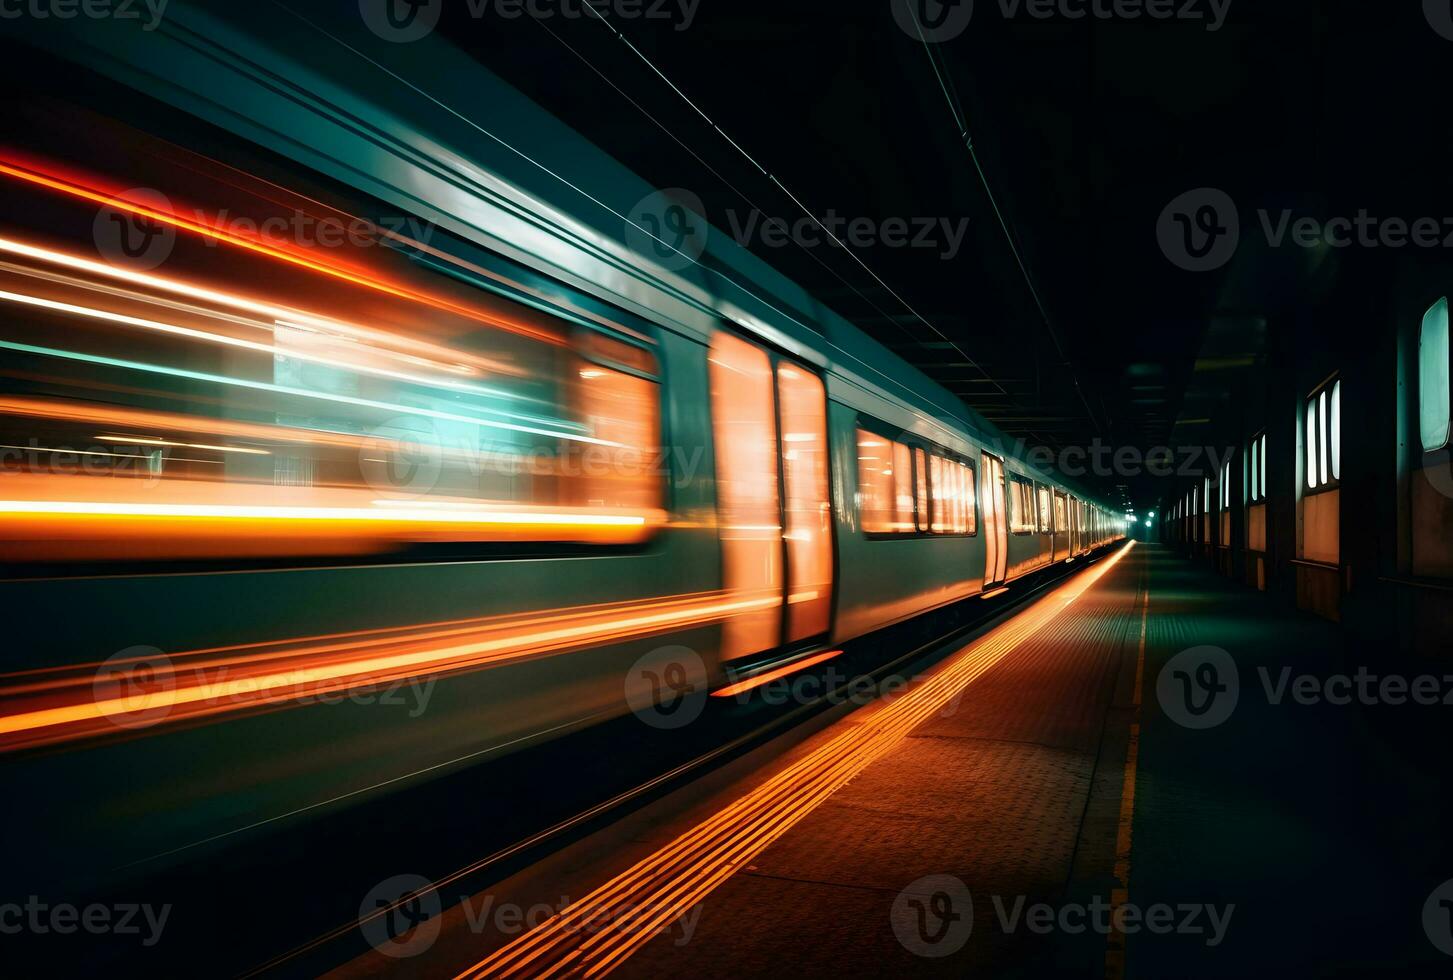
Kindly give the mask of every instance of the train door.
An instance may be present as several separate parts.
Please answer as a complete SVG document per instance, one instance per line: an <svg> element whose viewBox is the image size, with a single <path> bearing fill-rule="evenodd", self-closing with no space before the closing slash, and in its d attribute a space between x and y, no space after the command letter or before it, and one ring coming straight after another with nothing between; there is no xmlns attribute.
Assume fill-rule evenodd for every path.
<svg viewBox="0 0 1453 980"><path fill-rule="evenodd" d="M1062 491L1056 490L1053 495L1054 527L1052 561L1057 562L1062 561L1070 555L1070 512L1068 495Z"/></svg>
<svg viewBox="0 0 1453 980"><path fill-rule="evenodd" d="M982 455L983 491L982 503L986 546L986 563L984 592L1003 584L1007 577L1007 534L1005 474L1003 460L986 453Z"/></svg>
<svg viewBox="0 0 1453 980"><path fill-rule="evenodd" d="M790 647L829 632L834 574L825 389L820 377L800 366L783 361L777 364L779 420L782 465L787 586L787 617L785 641Z"/></svg>
<svg viewBox="0 0 1453 980"><path fill-rule="evenodd" d="M834 574L832 550L825 389L820 378L805 367L770 354L763 348L723 331L714 338L709 357L713 429L716 452L718 513L725 592L738 611L724 624L722 660L732 660L806 641L829 632Z"/></svg>

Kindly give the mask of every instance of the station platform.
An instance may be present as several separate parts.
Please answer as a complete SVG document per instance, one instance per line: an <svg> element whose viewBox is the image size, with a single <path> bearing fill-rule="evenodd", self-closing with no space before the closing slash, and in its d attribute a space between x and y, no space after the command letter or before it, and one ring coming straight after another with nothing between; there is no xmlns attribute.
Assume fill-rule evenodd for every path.
<svg viewBox="0 0 1453 980"><path fill-rule="evenodd" d="M1025 976L1185 977L1348 975L1447 975L1430 896L1453 875L1453 852L1427 853L1448 823L1436 753L1405 750L1406 727L1444 722L1359 704L1301 704L1288 686L1299 677L1334 678L1349 668L1336 626L1286 611L1159 546L1140 542L1101 558L980 634L909 683L862 707L832 712L790 746L768 745L476 896L333 975L710 977Z"/></svg>

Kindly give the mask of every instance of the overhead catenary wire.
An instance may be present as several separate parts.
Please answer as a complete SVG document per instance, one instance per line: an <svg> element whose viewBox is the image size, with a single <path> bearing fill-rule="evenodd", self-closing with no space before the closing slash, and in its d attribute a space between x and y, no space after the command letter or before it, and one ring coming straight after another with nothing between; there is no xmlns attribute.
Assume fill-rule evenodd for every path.
<svg viewBox="0 0 1453 980"><path fill-rule="evenodd" d="M669 249L676 252L693 264L700 264L694 257L687 255L597 197L489 130L456 108L447 104L377 61L340 37L326 29L319 23L289 6L284 0L270 0L290 16L305 24L337 45L439 107L471 128L519 157L601 209L619 219L625 224ZM776 314L805 328L810 329L789 312L780 308L770 300L758 294L746 286L726 276L719 270L711 270L713 274L723 279ZM1000 385L982 367L913 309L864 265L871 276L882 284L884 289L905 305L913 315L946 341L993 384ZM866 370L880 377L892 387L907 390L901 381L885 374L880 368L834 346L844 355L860 365ZM714 129L740 152L745 153L727 134L713 124ZM751 163L766 176L771 177L754 159L748 157ZM846 247L824 227L822 228L846 251ZM661 74L661 76L679 95L681 91ZM809 212L808 217L821 228L821 223ZM1008 397L1013 397L1000 386L1001 392ZM700 114L699 109L687 99L688 103ZM862 265L861 259L854 255L854 259ZM588 3L586 9L596 13Z"/></svg>
<svg viewBox="0 0 1453 980"><path fill-rule="evenodd" d="M781 180L724 130L694 101L624 35L594 5L585 4L583 8L615 35L654 74L675 93L709 126L716 132L765 178L778 187L809 220L860 267L916 320L925 326L989 380L1007 397L1013 397L972 357L951 338L925 317L910 303L875 272L864 260L825 225Z"/></svg>
<svg viewBox="0 0 1453 980"><path fill-rule="evenodd" d="M1103 434L1104 430L1084 391L1073 363L1067 355L1058 332L1019 249L1015 236L998 204L996 196L982 166L960 101L945 68L941 67L932 45L924 35L917 11L910 0L898 0L906 5L937 81L948 105L960 140L964 145L1013 256L1044 325L1062 363L1069 368L1074 386L1090 421L1098 433Z"/></svg>
<svg viewBox="0 0 1453 980"><path fill-rule="evenodd" d="M544 19L535 19L537 24L660 130L756 212L766 213L764 209L744 191L713 166L668 126L627 93L611 78L548 26ZM893 317L875 301L816 254L813 250L794 238L791 242L800 250L856 295L886 321L893 321ZM978 371L986 382L993 385L1005 396L1012 398L999 381L988 374L972 357L960 351L966 359L966 363ZM750 161L751 159L729 135L713 124L713 129ZM775 179L752 161L754 166L775 183ZM650 236L669 248L669 244L661 241L658 236ZM680 92L673 84L671 90ZM783 188L789 197L793 196Z"/></svg>

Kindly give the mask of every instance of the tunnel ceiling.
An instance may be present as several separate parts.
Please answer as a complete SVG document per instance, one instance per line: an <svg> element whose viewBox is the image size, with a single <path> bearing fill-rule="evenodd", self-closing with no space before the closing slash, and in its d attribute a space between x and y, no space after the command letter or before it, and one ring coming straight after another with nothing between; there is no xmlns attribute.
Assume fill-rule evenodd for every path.
<svg viewBox="0 0 1453 980"><path fill-rule="evenodd" d="M873 275L836 247L773 247L754 235L748 246L1013 435L1051 447L1172 444L1206 437L1190 420L1204 417L1216 366L1202 351L1230 347L1239 358L1259 355L1267 322L1296 290L1298 270L1249 268L1245 255L1215 273L1186 273L1166 260L1157 241L1156 222L1171 199L1196 187L1224 188L1248 221L1256 209L1327 204L1327 193L1376 204L1408 171L1386 147L1419 118L1416 99L1391 105L1363 83L1379 64L1403 63L1411 45L1431 58L1442 50L1416 9L1325 0L1234 1L1219 31L1204 21L1005 19L1003 3L980 0L968 29L936 47L938 73L922 45L896 25L889 0L811 7L753 0L701 1L687 30L677 0L670 20L613 21L649 60L816 215L937 221L936 245L916 248L873 244L854 250ZM730 229L756 206L767 215L795 219L803 213L606 28L589 17L504 21L446 12L443 28L457 43L657 187L681 187L699 195L714 226ZM1040 300L1037 304L950 112L943 87L958 95L981 167ZM948 230L969 221L957 253ZM1357 31L1338 31L1333 40L1328 24L1355 21ZM1102 480L1106 493L1127 480ZM1193 378L1196 405L1184 404Z"/></svg>

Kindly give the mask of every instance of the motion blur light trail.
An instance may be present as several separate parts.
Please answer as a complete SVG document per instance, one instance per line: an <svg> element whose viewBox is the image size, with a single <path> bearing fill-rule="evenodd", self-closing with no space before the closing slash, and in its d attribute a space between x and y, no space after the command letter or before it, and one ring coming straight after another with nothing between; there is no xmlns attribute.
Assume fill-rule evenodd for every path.
<svg viewBox="0 0 1453 980"><path fill-rule="evenodd" d="M224 229L221 222L209 223L187 218L179 213L128 200L118 192L81 184L19 165L0 156L0 174L127 214L241 248L321 274L394 297L420 303L537 340L555 344L564 343L561 337L429 294L385 281L368 269L321 259Z"/></svg>
<svg viewBox="0 0 1453 980"><path fill-rule="evenodd" d="M26 311L6 321L27 339L0 338L0 349L17 355L16 364L43 359L71 366L56 377L37 367L10 372L26 384L69 396L0 398L0 559L15 562L328 558L378 554L417 545L476 543L640 544L666 523L659 471L641 463L659 448L654 354L609 340L571 341L568 324L539 329L416 290L351 276L353 281L430 308L378 313L381 328L215 288L200 280L144 272L0 234L0 305ZM160 221L156 213L72 180L0 163L0 173ZM210 239L297 262L311 272L337 271L328 255L312 260L199 223L171 222ZM547 344L482 346L479 321ZM177 403L204 406L202 415L158 409ZM375 294L358 314L365 320L383 305ZM438 315L436 309L463 315L470 323ZM146 402L146 407L116 405L117 399Z"/></svg>
<svg viewBox="0 0 1453 980"><path fill-rule="evenodd" d="M793 661L779 668L758 674L713 692L712 697L727 698L748 692L773 681L804 670L840 656L844 652L841 648L817 654L805 659Z"/></svg>
<svg viewBox="0 0 1453 980"><path fill-rule="evenodd" d="M458 975L456 980L482 980L500 977L600 977L612 971L818 807L863 770L895 748L903 738L953 700L957 694L1071 606L1071 601L1093 586L1134 547L1134 542L952 656L919 685L895 700L882 702L858 723L845 725L839 734L646 859L601 886L586 897Z"/></svg>
<svg viewBox="0 0 1453 980"><path fill-rule="evenodd" d="M320 696L423 676L478 669L558 652L614 643L715 623L780 602L777 596L727 595L719 592L634 603L598 606L198 651L162 658L96 664L4 676L15 683L0 688L8 712L0 717L0 752L110 734L221 713L306 703Z"/></svg>
<svg viewBox="0 0 1453 980"><path fill-rule="evenodd" d="M97 477L7 476L0 489L13 496L0 502L0 557L11 561L109 558L147 558L272 557L291 554L348 556L383 552L399 545L424 542L550 542L568 540L591 544L622 545L637 543L666 522L664 511L635 512L597 508L565 509L440 498L413 501L380 499L368 488L268 487L267 504L257 505L258 493L247 485L178 480L167 486L165 501L144 481Z"/></svg>
<svg viewBox="0 0 1453 980"><path fill-rule="evenodd" d="M159 293L183 298L262 318L262 322L242 321L269 332L273 326L286 326L332 334L386 349L391 353L411 355L411 363L465 376L487 373L518 373L518 369L501 361L388 332L167 277L146 273L0 236L0 253L4 253ZM87 281L9 263L4 268L32 277L78 285L89 290L140 298L159 304L162 299L105 286L94 280ZM220 312L172 303L172 307L222 316Z"/></svg>

